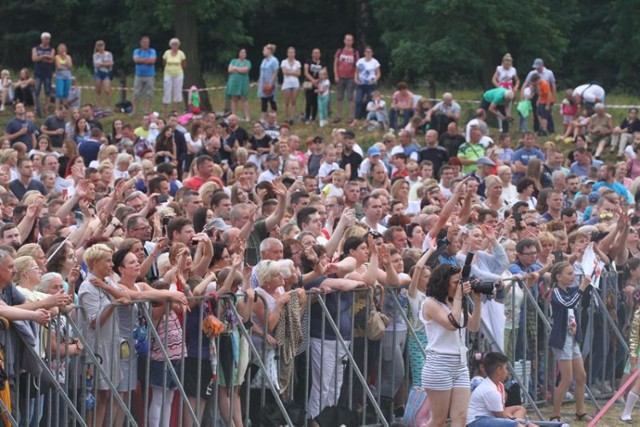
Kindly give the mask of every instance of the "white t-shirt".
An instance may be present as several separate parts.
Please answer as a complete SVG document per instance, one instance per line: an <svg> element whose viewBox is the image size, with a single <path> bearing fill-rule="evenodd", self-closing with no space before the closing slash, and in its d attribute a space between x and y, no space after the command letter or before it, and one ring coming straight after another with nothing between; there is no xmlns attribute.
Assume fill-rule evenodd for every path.
<svg viewBox="0 0 640 427"><path fill-rule="evenodd" d="M359 84L367 84L365 85L375 84L376 70L380 67L380 63L374 58L368 61L364 58L360 58L356 63L356 67L358 72L358 80Z"/></svg>
<svg viewBox="0 0 640 427"><path fill-rule="evenodd" d="M323 90L325 91L321 93L317 96L325 97L329 97L330 95L330 90L329 92L330 87L330 83L329 79L323 79L325 80L320 80L318 84L318 88L319 90Z"/></svg>
<svg viewBox="0 0 640 427"><path fill-rule="evenodd" d="M581 85L574 89L573 96L580 95L584 101L594 103L592 102L596 102L596 97L598 100L598 102L604 102L605 96L605 90L601 86L594 84L585 84Z"/></svg>
<svg viewBox="0 0 640 427"><path fill-rule="evenodd" d="M322 190L325 185L328 185L324 183L322 183L322 178L325 178L331 174L331 172L335 171L335 170L339 169L339 167L338 163L334 162L335 163L328 163L323 161L319 169L318 174L319 182L318 186L319 190Z"/></svg>
<svg viewBox="0 0 640 427"><path fill-rule="evenodd" d="M504 405L502 396L498 390L496 384L489 378L485 378L475 389L471 395L466 420L467 425L472 422L478 417L495 417L494 413L504 411Z"/></svg>
<svg viewBox="0 0 640 427"><path fill-rule="evenodd" d="M296 89L300 87L299 77L294 75L285 75L283 79L282 90L291 89ZM293 72L301 69L301 65L299 61L295 60L293 64L289 63L288 59L284 59L281 63L281 69L284 71Z"/></svg>
<svg viewBox="0 0 640 427"><path fill-rule="evenodd" d="M516 68L512 66L507 71L501 64L495 69L498 74L497 80L501 87L504 87L509 89L513 89L514 80L517 74Z"/></svg>

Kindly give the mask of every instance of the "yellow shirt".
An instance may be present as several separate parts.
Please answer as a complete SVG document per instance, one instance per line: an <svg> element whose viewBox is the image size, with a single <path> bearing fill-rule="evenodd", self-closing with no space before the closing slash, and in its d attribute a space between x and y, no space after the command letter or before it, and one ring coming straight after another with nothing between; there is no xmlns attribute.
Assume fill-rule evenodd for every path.
<svg viewBox="0 0 640 427"><path fill-rule="evenodd" d="M183 77L182 61L187 59L183 51L179 50L176 55L172 55L171 50L167 50L163 55L163 59L166 63L164 70L164 76L171 77Z"/></svg>

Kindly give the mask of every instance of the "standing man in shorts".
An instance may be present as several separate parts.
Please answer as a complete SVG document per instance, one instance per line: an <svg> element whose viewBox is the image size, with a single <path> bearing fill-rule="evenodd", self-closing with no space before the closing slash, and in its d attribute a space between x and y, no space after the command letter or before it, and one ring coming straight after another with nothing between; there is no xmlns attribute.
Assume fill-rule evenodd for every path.
<svg viewBox="0 0 640 427"><path fill-rule="evenodd" d="M54 62L56 53L54 48L50 46L51 34L45 31L41 35L41 43L32 48L32 60L35 65L34 69L35 81L35 90L34 94L37 116L42 118L42 112L39 99L40 91L43 84L45 93L44 111L47 115L50 101L51 87L52 77L55 70Z"/></svg>
<svg viewBox="0 0 640 427"><path fill-rule="evenodd" d="M132 114L136 113L138 109L140 98L144 96L146 99L146 108L144 112L146 114L150 112L153 97L155 74L156 50L150 47L150 40L148 36L143 36L140 42L140 48L134 50L133 59L135 64L134 93L134 100Z"/></svg>
<svg viewBox="0 0 640 427"><path fill-rule="evenodd" d="M333 123L337 123L341 121L341 115L343 111L343 101L346 93L348 103L349 123L354 119L355 109L354 95L355 87L354 79L356 70L356 62L360 59L358 51L352 47L354 39L352 34L346 34L344 40L344 47L337 50L334 56L334 76L337 90L336 103L336 117Z"/></svg>

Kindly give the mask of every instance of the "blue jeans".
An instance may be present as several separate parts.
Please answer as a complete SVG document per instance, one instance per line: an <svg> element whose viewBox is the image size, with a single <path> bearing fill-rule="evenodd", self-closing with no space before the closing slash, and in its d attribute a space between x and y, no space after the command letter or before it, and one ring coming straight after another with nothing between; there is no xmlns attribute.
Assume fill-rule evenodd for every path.
<svg viewBox="0 0 640 427"><path fill-rule="evenodd" d="M34 96L35 98L37 115L41 115L40 102L39 97L42 86L44 85L44 91L46 97L50 96L51 90L52 76L44 77L37 77L36 75L35 80Z"/></svg>
<svg viewBox="0 0 640 427"><path fill-rule="evenodd" d="M471 422L467 424L467 427L515 427L519 424L517 421L506 418L486 417L478 417Z"/></svg>
<svg viewBox="0 0 640 427"><path fill-rule="evenodd" d="M398 110L391 108L389 116L389 127L394 129L403 128L406 126L414 115L415 111L412 109L407 109L398 111ZM400 112L402 119L402 125L399 127L397 127L397 118Z"/></svg>
<svg viewBox="0 0 640 427"><path fill-rule="evenodd" d="M374 84L370 85L362 84L357 86L356 92L355 107L355 119L364 119L366 115L366 105L371 99L371 94L375 91L377 86Z"/></svg>

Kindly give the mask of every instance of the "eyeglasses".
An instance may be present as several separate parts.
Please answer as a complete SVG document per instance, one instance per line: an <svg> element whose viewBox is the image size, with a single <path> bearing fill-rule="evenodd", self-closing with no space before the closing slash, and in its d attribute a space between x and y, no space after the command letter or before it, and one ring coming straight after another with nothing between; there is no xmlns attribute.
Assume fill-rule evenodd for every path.
<svg viewBox="0 0 640 427"><path fill-rule="evenodd" d="M538 227L539 225L538 223L532 222L533 223L528 223L525 225L532 227Z"/></svg>

